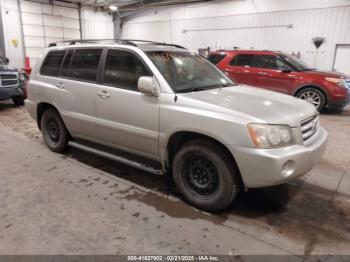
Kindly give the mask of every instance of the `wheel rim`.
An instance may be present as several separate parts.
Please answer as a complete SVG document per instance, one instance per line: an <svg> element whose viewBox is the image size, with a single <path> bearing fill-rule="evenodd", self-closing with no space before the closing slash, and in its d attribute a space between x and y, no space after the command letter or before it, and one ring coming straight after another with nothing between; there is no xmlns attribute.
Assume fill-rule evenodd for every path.
<svg viewBox="0 0 350 262"><path fill-rule="evenodd" d="M306 91L300 95L300 98L312 104L317 108L320 106L321 102L321 98L319 94L313 91Z"/></svg>
<svg viewBox="0 0 350 262"><path fill-rule="evenodd" d="M207 159L203 157L190 157L185 163L183 167L182 173L185 184L188 189L203 199L207 199L216 193L219 187L219 177L216 169L213 163Z"/></svg>
<svg viewBox="0 0 350 262"><path fill-rule="evenodd" d="M58 142L58 141L60 137L60 129L58 124L55 120L51 119L48 123L47 125L47 129L49 137L53 142Z"/></svg>

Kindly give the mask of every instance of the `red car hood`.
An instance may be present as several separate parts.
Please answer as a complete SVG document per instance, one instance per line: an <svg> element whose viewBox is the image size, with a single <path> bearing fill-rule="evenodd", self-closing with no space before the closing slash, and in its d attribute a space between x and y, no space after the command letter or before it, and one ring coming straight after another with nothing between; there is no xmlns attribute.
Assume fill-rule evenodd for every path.
<svg viewBox="0 0 350 262"><path fill-rule="evenodd" d="M336 78L346 79L350 79L350 76L347 75L339 72L330 71L326 71L314 69L315 70L306 71L302 71L303 73L310 74L317 76L329 77Z"/></svg>

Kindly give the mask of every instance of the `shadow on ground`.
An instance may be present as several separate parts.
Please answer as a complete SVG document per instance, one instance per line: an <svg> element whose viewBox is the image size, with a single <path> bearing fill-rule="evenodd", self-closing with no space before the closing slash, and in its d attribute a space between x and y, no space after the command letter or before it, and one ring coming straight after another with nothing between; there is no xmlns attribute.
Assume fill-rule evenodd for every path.
<svg viewBox="0 0 350 262"><path fill-rule="evenodd" d="M13 103L6 101L0 101L0 112L3 111L10 109L11 109L18 107L13 104Z"/></svg>

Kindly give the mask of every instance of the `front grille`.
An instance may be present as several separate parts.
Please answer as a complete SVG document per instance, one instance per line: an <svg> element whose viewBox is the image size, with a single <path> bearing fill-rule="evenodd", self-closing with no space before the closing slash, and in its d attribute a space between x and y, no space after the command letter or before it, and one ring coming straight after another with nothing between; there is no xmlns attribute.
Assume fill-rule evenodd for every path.
<svg viewBox="0 0 350 262"><path fill-rule="evenodd" d="M3 88L18 86L19 82L18 79L18 73L14 72L15 73L10 73L6 72L2 73L0 71L0 87L5 87Z"/></svg>
<svg viewBox="0 0 350 262"><path fill-rule="evenodd" d="M319 127L319 116L317 115L315 115L301 122L301 126L300 124L303 141L306 141L312 137L317 131Z"/></svg>

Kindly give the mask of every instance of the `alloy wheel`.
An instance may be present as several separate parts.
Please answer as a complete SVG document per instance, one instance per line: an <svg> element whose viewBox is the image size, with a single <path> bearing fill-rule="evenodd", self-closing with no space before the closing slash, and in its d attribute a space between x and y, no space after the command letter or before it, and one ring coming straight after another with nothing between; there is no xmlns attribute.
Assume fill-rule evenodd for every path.
<svg viewBox="0 0 350 262"><path fill-rule="evenodd" d="M321 102L321 98L318 93L311 91L307 91L303 93L302 93L299 98L308 102L312 104L317 108L320 106Z"/></svg>

